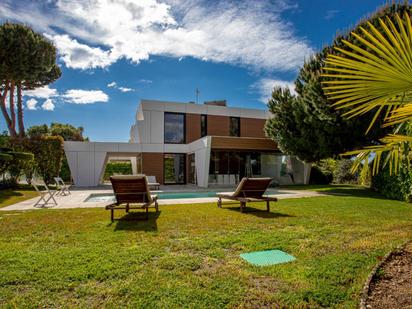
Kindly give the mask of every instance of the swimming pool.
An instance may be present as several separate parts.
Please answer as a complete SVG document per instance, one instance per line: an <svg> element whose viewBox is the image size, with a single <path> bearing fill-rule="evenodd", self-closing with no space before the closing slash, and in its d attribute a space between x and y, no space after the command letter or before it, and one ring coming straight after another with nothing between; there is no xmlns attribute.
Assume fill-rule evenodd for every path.
<svg viewBox="0 0 412 309"><path fill-rule="evenodd" d="M216 197L217 192L225 192L221 190L219 191L208 191L192 192L194 191L188 192L154 192L160 200L175 199L181 199L204 198L211 198ZM109 193L92 193L86 198L84 202L92 202L96 203L107 202L115 202L115 198L113 194ZM286 193L272 190L274 189L269 189L265 194L281 194Z"/></svg>
<svg viewBox="0 0 412 309"><path fill-rule="evenodd" d="M210 191L207 191L203 192L162 192L156 193L159 199L180 199L197 198L201 198L216 197L216 192ZM103 202L114 202L115 200L114 195L109 193L93 193L95 194L91 194L86 198L85 202L92 202L96 203Z"/></svg>

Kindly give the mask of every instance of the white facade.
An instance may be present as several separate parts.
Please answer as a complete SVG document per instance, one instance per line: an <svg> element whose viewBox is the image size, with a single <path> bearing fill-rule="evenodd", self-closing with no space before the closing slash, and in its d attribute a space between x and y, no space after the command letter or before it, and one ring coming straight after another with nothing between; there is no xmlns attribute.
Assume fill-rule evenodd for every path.
<svg viewBox="0 0 412 309"><path fill-rule="evenodd" d="M130 143L84 142L65 142L64 146L66 155L75 185L79 187L93 187L102 183L105 166L110 157L128 157L135 165L132 172L136 173L136 161L132 158L137 158L143 153L171 153L194 154L196 178L197 185L201 187L208 187L210 181L209 176L209 169L211 154L212 136L206 136L188 144L164 144L164 113L169 112L212 115L265 119L270 118L270 113L263 110L237 108L199 104L170 102L147 100L142 100L136 112L136 121L130 128ZM277 159L272 159L262 156L262 176L267 176L281 178L281 173ZM291 165L301 164L303 168L296 174L300 183L307 183L309 179L310 166L293 159Z"/></svg>

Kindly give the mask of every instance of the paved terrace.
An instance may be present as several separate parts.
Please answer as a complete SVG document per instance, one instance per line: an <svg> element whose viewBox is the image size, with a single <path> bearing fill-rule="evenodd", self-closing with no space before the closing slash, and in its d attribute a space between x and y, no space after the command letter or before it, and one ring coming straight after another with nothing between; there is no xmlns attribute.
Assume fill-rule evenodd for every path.
<svg viewBox="0 0 412 309"><path fill-rule="evenodd" d="M110 185L103 185L96 188L75 188L71 189L71 195L62 196L58 195L55 198L58 204L41 207L40 206L34 207L39 198L37 197L2 208L0 208L0 211L30 210L47 208L52 209L94 208L103 208L112 202L86 202L86 199L92 194L113 194L113 191ZM233 187L224 187L204 189L199 189L198 187L187 185L183 186L161 186L159 191L155 191L151 190L152 194L163 193L201 192L229 192L233 191ZM279 199L296 198L323 196L321 192L282 189L277 188L275 189L269 189L266 193L270 196L274 196ZM201 198L159 199L159 205L184 204L209 203L217 202L217 197L203 197Z"/></svg>

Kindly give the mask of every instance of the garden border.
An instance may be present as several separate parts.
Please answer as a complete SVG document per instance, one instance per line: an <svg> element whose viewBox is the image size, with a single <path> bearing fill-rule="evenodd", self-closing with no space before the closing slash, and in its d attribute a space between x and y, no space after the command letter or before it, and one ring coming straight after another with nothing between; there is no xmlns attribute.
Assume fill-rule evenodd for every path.
<svg viewBox="0 0 412 309"><path fill-rule="evenodd" d="M383 257L381 261L375 265L375 266L370 273L363 287L361 295L361 299L359 304L359 308L362 309L366 309L366 303L369 295L370 289L370 285L372 281L375 277L378 270L379 269L396 253L398 253L402 251L409 243L412 243L412 240L409 240L393 249Z"/></svg>

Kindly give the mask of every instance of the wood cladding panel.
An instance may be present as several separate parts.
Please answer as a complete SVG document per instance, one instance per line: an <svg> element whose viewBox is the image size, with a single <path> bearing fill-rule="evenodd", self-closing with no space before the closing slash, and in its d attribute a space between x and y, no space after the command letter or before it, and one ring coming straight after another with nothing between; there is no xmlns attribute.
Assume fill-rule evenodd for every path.
<svg viewBox="0 0 412 309"><path fill-rule="evenodd" d="M273 140L266 138L246 138L213 136L211 145L212 149L238 150L250 150L271 151L278 150L277 145Z"/></svg>
<svg viewBox="0 0 412 309"><path fill-rule="evenodd" d="M163 173L163 153L142 153L142 169L144 174L148 176L155 176L157 180L160 184L164 184Z"/></svg>
<svg viewBox="0 0 412 309"><path fill-rule="evenodd" d="M241 118L240 121L240 132L241 130L240 136L243 137L262 138L266 138L264 131L264 128L266 120L264 119L245 118Z"/></svg>
<svg viewBox="0 0 412 309"><path fill-rule="evenodd" d="M201 115L199 114L193 114L187 113L186 116L186 143L190 143L200 138L201 136Z"/></svg>
<svg viewBox="0 0 412 309"><path fill-rule="evenodd" d="M225 116L208 115L207 118L207 135L214 136L229 136L229 117Z"/></svg>

